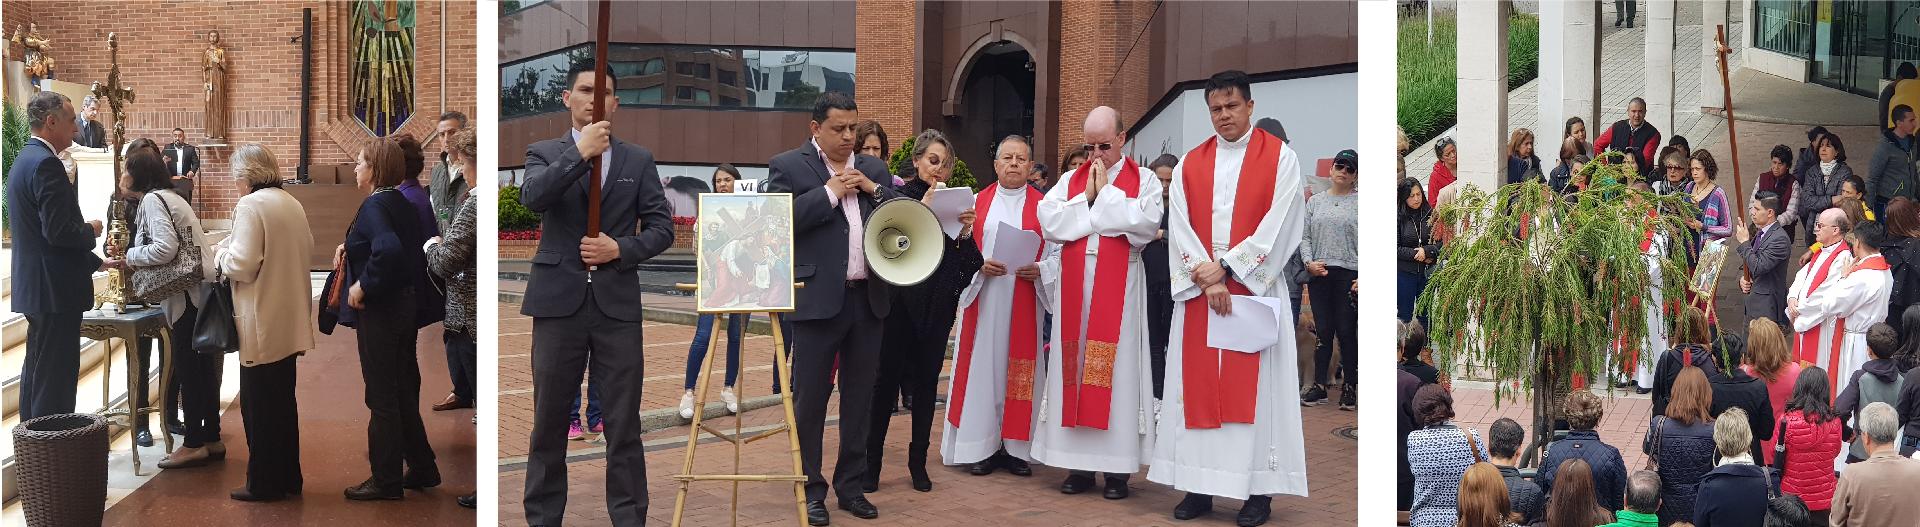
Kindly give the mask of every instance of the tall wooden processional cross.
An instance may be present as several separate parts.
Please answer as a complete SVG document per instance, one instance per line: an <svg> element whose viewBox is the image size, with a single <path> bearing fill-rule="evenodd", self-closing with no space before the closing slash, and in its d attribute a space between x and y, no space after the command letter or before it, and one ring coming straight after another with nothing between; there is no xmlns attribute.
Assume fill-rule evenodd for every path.
<svg viewBox="0 0 1920 527"><path fill-rule="evenodd" d="M120 71L117 59L117 33L110 33L107 37L110 55L110 68L106 83L95 81L90 86L90 93L99 100L105 100L112 113L114 123L110 148L113 161L113 167L116 178L122 171L122 161L121 148L124 143L126 106L135 101L136 97L133 88L120 83Z"/></svg>

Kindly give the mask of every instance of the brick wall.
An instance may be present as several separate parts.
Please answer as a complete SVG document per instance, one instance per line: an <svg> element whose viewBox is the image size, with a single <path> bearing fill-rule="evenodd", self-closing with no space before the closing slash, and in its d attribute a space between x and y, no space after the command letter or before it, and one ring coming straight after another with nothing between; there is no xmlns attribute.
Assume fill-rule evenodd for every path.
<svg viewBox="0 0 1920 527"><path fill-rule="evenodd" d="M1123 118L1123 126L1130 126L1145 113L1151 103L1147 89L1149 67L1144 45L1151 45L1151 38L1140 35L1153 15L1154 5L1150 2L1119 3L1109 2L1068 2L1061 5L1059 66L1057 71L1060 99L1057 146L1051 156L1043 157L1050 164L1057 163L1068 150L1081 144L1083 126L1087 115L1093 108L1104 105L1115 108ZM1127 57L1128 49L1134 47L1136 37L1140 37L1143 46L1132 50L1137 56Z"/></svg>
<svg viewBox="0 0 1920 527"><path fill-rule="evenodd" d="M137 99L127 113L127 140L148 136L162 144L171 142L171 128L184 128L189 142L201 143L205 131L200 58L209 31L218 29L229 54L228 144L263 143L275 153L287 177L292 177L299 162L300 44L291 40L299 34L303 7L314 8L314 77L311 164L344 164L372 136L347 114L345 23L350 13L347 3L186 2L144 1L98 2L9 0L4 4L6 25L32 20L53 43L57 79L80 83L104 80L110 66L105 39L109 32L119 33L121 80L136 90ZM414 115L401 130L423 138L432 132L438 114L449 109L474 114L475 4L458 2L420 2L414 32L416 70ZM215 180L202 181L194 195L202 219L228 219L238 191ZM232 147L202 148L202 175L223 178ZM446 50L445 78L441 78L441 47ZM441 18L448 19L443 37Z"/></svg>
<svg viewBox="0 0 1920 527"><path fill-rule="evenodd" d="M918 96L915 67L919 66L914 53L917 47L916 12L921 7L911 0L859 0L856 11L856 69L858 76L857 103L864 118L876 120L888 134L890 152L919 132L914 123L915 102Z"/></svg>

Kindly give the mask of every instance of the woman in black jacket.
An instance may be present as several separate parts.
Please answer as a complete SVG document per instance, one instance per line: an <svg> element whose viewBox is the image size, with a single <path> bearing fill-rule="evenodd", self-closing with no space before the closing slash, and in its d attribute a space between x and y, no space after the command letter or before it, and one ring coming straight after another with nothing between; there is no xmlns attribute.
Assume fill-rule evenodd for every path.
<svg viewBox="0 0 1920 527"><path fill-rule="evenodd" d="M918 285L894 288L893 309L884 322L882 362L874 389L879 398L903 391L909 396L912 419L911 441L908 446L908 467L914 489L927 493L933 488L925 468L940 374L956 316L960 296L985 261L972 237L974 211L968 210L960 215L961 230L956 238L945 239L943 259L932 275ZM916 137L914 151L915 177L897 190L904 196L925 201L935 188L943 187L956 163L949 142L942 133L929 129ZM873 404L867 445L868 459L863 484L866 492L877 492L884 443L892 413L888 404ZM1022 165L1020 185L1024 188L1028 167Z"/></svg>
<svg viewBox="0 0 1920 527"><path fill-rule="evenodd" d="M426 266L423 250L427 232L416 210L397 188L407 177L403 148L393 139L382 138L370 142L359 151L355 172L358 185L371 193L362 203L348 231L344 246L345 276L336 278L348 284L339 314L340 323L355 328L365 389L365 402L371 414L368 431L372 477L344 492L350 500L400 500L404 488L422 489L439 485L440 478L419 412L420 375L417 360L415 314L421 288L431 287L420 280Z"/></svg>
<svg viewBox="0 0 1920 527"><path fill-rule="evenodd" d="M1799 218L1817 218L1819 213L1834 206L1834 199L1839 196L1843 185L1854 173L1847 164L1844 147L1837 135L1827 133L1814 140L1817 147L1811 160L1797 176L1799 183L1797 191L1801 193ZM1814 241L1814 237L1808 236L1805 242L1810 246Z"/></svg>
<svg viewBox="0 0 1920 527"><path fill-rule="evenodd" d="M1401 322L1413 320L1415 302L1425 287L1430 273L1437 259L1440 246L1433 236L1431 225L1432 207L1425 202L1426 194L1417 178L1403 178L1398 186L1398 227L1397 242L1398 264L1398 295L1397 316Z"/></svg>

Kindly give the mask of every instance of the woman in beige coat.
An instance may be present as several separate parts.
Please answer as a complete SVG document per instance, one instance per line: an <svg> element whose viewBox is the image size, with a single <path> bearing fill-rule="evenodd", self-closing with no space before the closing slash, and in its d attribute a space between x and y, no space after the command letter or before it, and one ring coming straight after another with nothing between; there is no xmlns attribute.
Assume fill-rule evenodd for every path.
<svg viewBox="0 0 1920 527"><path fill-rule="evenodd" d="M308 267L313 240L304 209L296 199L280 188L282 179L272 153L257 143L241 146L230 158L231 172L244 195L235 205L232 235L223 243L216 258L221 273L232 281L235 317L240 339L240 399L249 453L246 486L232 491L231 498L244 501L269 501L300 493L303 483L299 461L298 415L295 396L296 356L314 348L313 296Z"/></svg>

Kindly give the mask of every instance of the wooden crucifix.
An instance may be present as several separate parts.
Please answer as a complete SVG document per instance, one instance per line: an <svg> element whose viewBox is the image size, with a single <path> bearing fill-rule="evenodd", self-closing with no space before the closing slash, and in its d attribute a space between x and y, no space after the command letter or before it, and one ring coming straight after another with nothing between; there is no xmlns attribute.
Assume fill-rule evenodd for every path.
<svg viewBox="0 0 1920 527"><path fill-rule="evenodd" d="M1717 25L1716 51L1720 76L1723 88L1723 109L1726 121L1729 147L1730 163L1734 179L1733 193L1736 205L1732 214L1735 221L1734 229L1748 229L1745 217L1746 212L1740 166L1741 159L1738 154L1737 142L1729 76L1729 67L1728 56L1730 49L1727 45L1725 25ZM1742 267L1743 277L1751 279L1751 272L1743 263Z"/></svg>
<svg viewBox="0 0 1920 527"><path fill-rule="evenodd" d="M595 92L591 103L593 123L605 120L605 95L611 90L607 85L607 77L609 53L609 44L610 0L601 0L597 3L596 32L594 66ZM587 236L599 238L601 231L600 221L601 215L601 187L606 167L601 163L602 156L595 156L591 159L592 169L589 175L588 198ZM589 266L590 271L596 266Z"/></svg>

